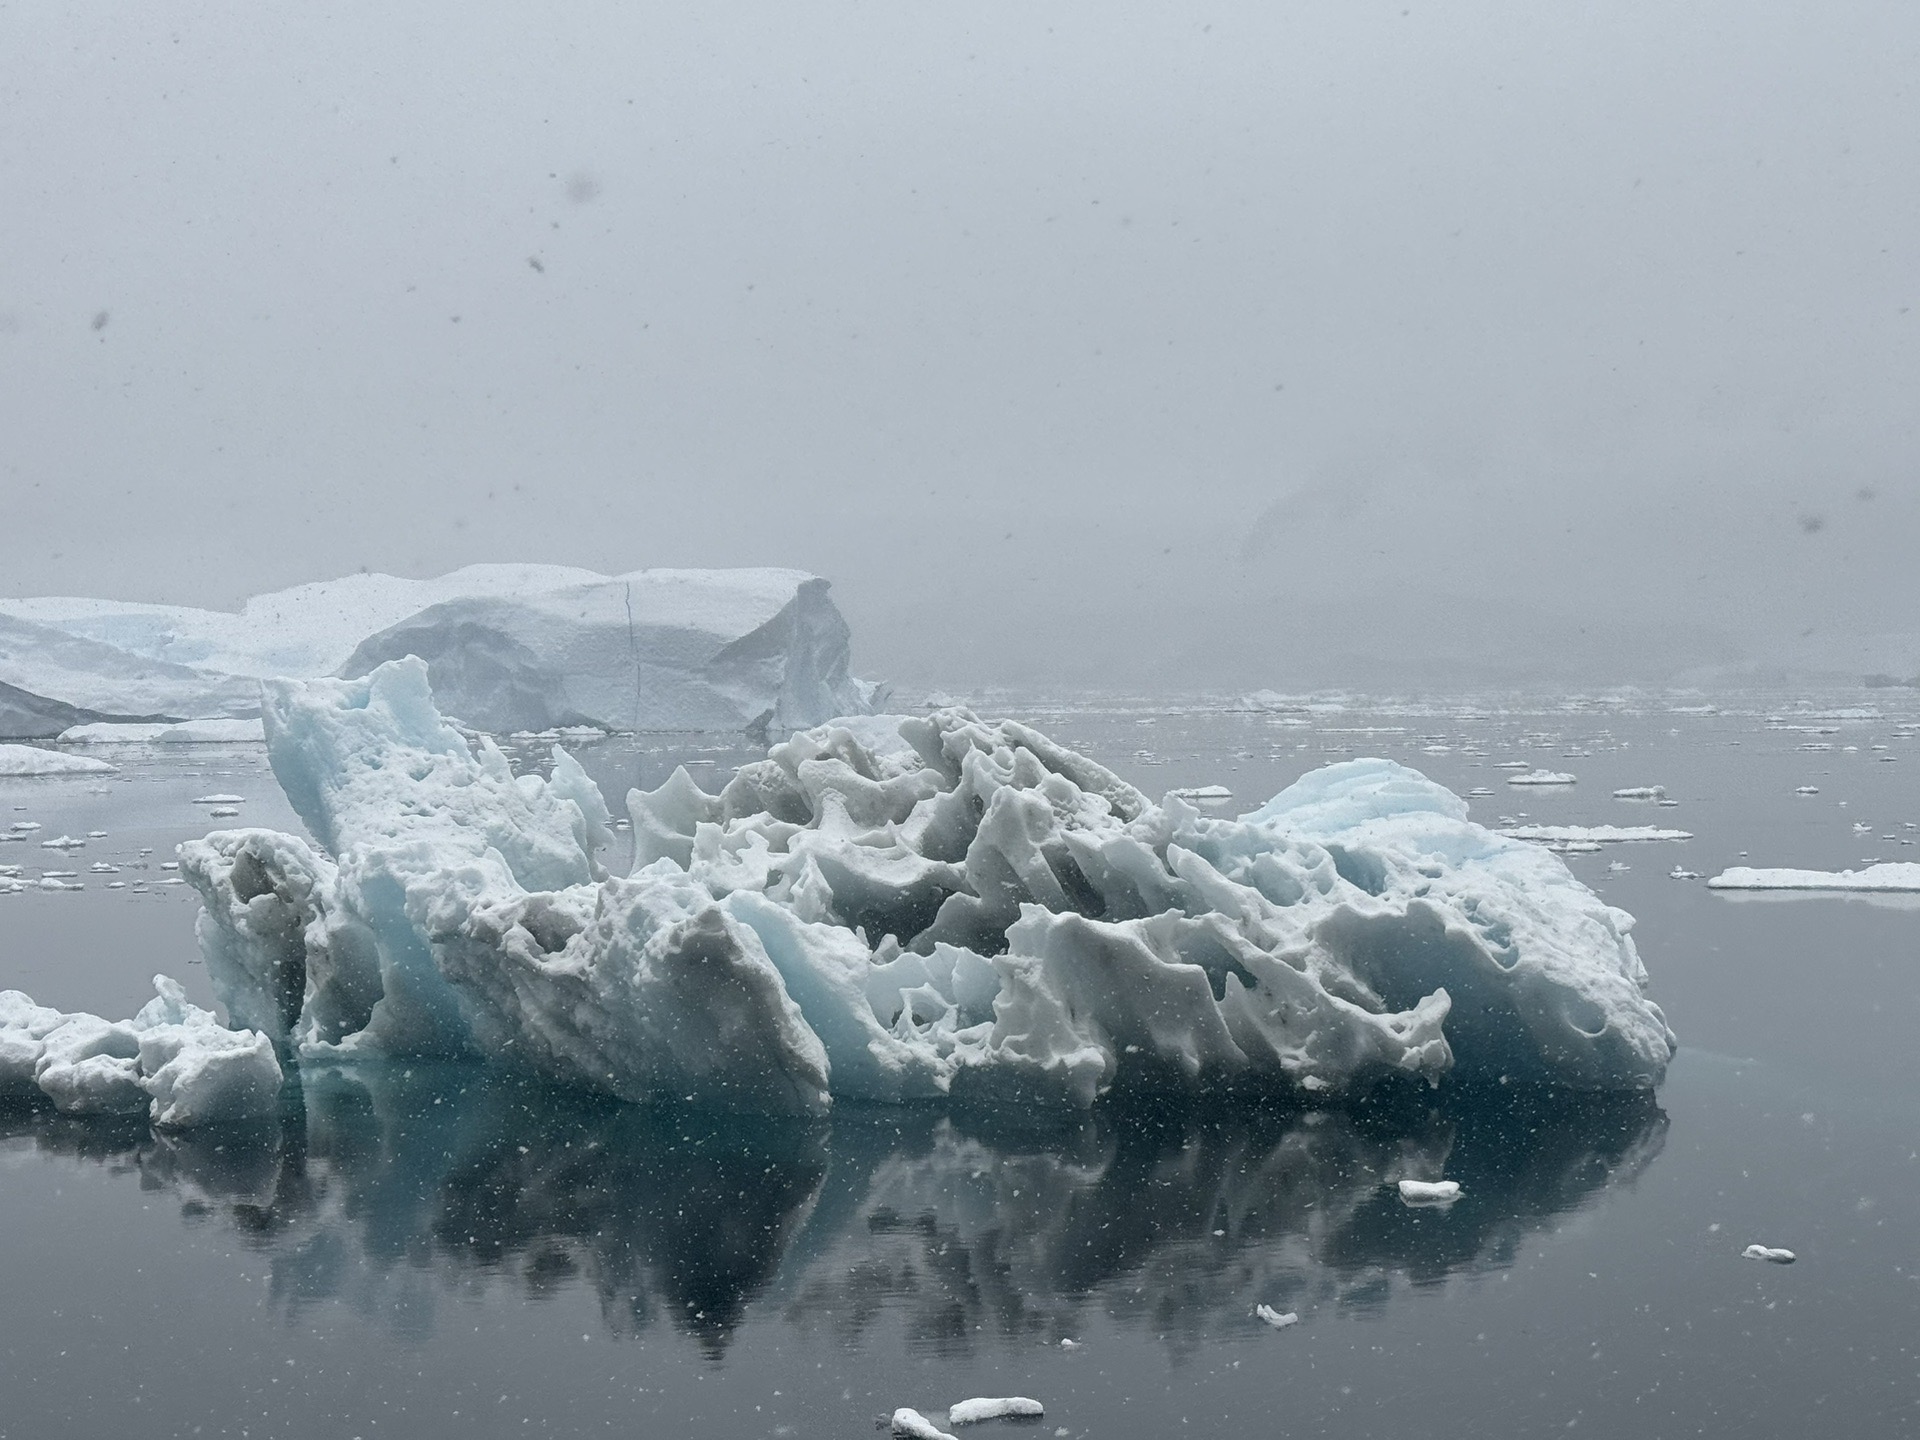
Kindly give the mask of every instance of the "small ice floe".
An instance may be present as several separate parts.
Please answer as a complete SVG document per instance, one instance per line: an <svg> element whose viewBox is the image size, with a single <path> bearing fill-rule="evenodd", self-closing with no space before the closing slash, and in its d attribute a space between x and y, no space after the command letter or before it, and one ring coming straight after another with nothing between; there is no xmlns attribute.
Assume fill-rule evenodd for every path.
<svg viewBox="0 0 1920 1440"><path fill-rule="evenodd" d="M1468 798L1491 798L1495 793L1491 788L1485 787L1475 787L1467 792Z"/></svg>
<svg viewBox="0 0 1920 1440"><path fill-rule="evenodd" d="M1783 1248L1765 1246L1757 1243L1748 1245L1741 1253L1743 1258L1759 1260L1782 1265L1794 1263L1797 1257L1793 1251Z"/></svg>
<svg viewBox="0 0 1920 1440"><path fill-rule="evenodd" d="M119 767L97 759L22 744L0 744L0 777L36 777L115 773Z"/></svg>
<svg viewBox="0 0 1920 1440"><path fill-rule="evenodd" d="M126 888L126 882L117 880L108 882L106 888L111 889L122 889Z"/></svg>
<svg viewBox="0 0 1920 1440"><path fill-rule="evenodd" d="M1709 879L1708 888L1726 890L1784 890L1889 893L1920 893L1920 862L1889 862L1870 865L1863 869L1832 872L1785 868L1732 867Z"/></svg>
<svg viewBox="0 0 1920 1440"><path fill-rule="evenodd" d="M1616 860L1609 863L1608 868L1609 873L1620 873L1630 870L1630 866L1624 862Z"/></svg>
<svg viewBox="0 0 1920 1440"><path fill-rule="evenodd" d="M1691 832L1650 826L1621 826L1607 825L1587 826L1530 824L1504 827L1498 832L1508 838L1553 843L1575 842L1616 843L1666 841L1685 841L1693 838Z"/></svg>
<svg viewBox="0 0 1920 1440"><path fill-rule="evenodd" d="M1667 873L1671 879L1686 881L1697 880L1701 878L1700 874L1677 865Z"/></svg>
<svg viewBox="0 0 1920 1440"><path fill-rule="evenodd" d="M1617 788L1612 792L1614 798L1625 800L1658 800L1666 797L1665 786L1653 785L1651 786L1633 786Z"/></svg>
<svg viewBox="0 0 1920 1440"><path fill-rule="evenodd" d="M244 803L245 797L239 795L222 793L196 797L191 803L198 805L213 805L217 806L238 805Z"/></svg>
<svg viewBox="0 0 1920 1440"><path fill-rule="evenodd" d="M900 1407L893 1412L890 1422L891 1434L904 1440L955 1440L951 1434L940 1429L918 1411L908 1407Z"/></svg>
<svg viewBox="0 0 1920 1440"><path fill-rule="evenodd" d="M1854 822L1851 828L1854 834L1859 835L1868 835L1872 834L1872 826L1865 822Z"/></svg>
<svg viewBox="0 0 1920 1440"><path fill-rule="evenodd" d="M1459 1198L1462 1189L1459 1183L1451 1180L1429 1181L1403 1179L1398 1182L1397 1190L1402 1203L1412 1206L1442 1206L1450 1204Z"/></svg>
<svg viewBox="0 0 1920 1440"><path fill-rule="evenodd" d="M91 873L102 874L119 874L119 867L104 861L98 861L91 864L89 868Z"/></svg>
<svg viewBox="0 0 1920 1440"><path fill-rule="evenodd" d="M965 1400L950 1407L948 1414L949 1423L956 1426L970 1424L992 1419L1016 1417L1023 1418L1036 1418L1044 1415L1044 1405L1028 1397L982 1397Z"/></svg>
<svg viewBox="0 0 1920 1440"><path fill-rule="evenodd" d="M42 827L40 822L29 820L18 820L10 823L9 829L15 832L26 833L36 831Z"/></svg>
<svg viewBox="0 0 1920 1440"><path fill-rule="evenodd" d="M241 813L239 809L231 806L213 807L206 812L210 818L227 818L236 817Z"/></svg>
<svg viewBox="0 0 1920 1440"><path fill-rule="evenodd" d="M1290 1327L1298 1323L1299 1317L1296 1312L1279 1312L1263 1303L1257 1305L1254 1313L1256 1317L1274 1329L1282 1329Z"/></svg>
<svg viewBox="0 0 1920 1440"><path fill-rule="evenodd" d="M1082 1348L1082 1344L1074 1339L1063 1337L1059 1343L1060 1350L1071 1352Z"/></svg>
<svg viewBox="0 0 1920 1440"><path fill-rule="evenodd" d="M80 891L85 889L84 883L55 876L43 876L38 883L38 888L43 891Z"/></svg>
<svg viewBox="0 0 1920 1440"><path fill-rule="evenodd" d="M160 868L165 871L173 871L178 870L179 866L177 861L161 862Z"/></svg>
<svg viewBox="0 0 1920 1440"><path fill-rule="evenodd" d="M91 830L87 832L88 838L108 838L108 832L101 830Z"/></svg>
<svg viewBox="0 0 1920 1440"><path fill-rule="evenodd" d="M1529 761L1514 761L1496 762L1495 768L1506 770L1524 771L1531 768Z"/></svg>
<svg viewBox="0 0 1920 1440"><path fill-rule="evenodd" d="M78 838L63 834L52 839L40 841L41 848L68 850L82 848L87 844L85 838Z"/></svg>
<svg viewBox="0 0 1920 1440"><path fill-rule="evenodd" d="M1796 788L1794 792L1796 795L1807 796L1818 795L1820 792L1819 787L1810 785L1803 785Z"/></svg>
<svg viewBox="0 0 1920 1440"><path fill-rule="evenodd" d="M1602 849L1602 845L1597 841L1576 839L1547 842L1545 848L1554 853L1561 854L1577 854L1596 853Z"/></svg>
<svg viewBox="0 0 1920 1440"><path fill-rule="evenodd" d="M1233 792L1225 786L1214 784L1200 786L1176 788L1167 792L1169 796L1202 803L1221 803L1233 799Z"/></svg>
<svg viewBox="0 0 1920 1440"><path fill-rule="evenodd" d="M1570 772L1559 772L1542 769L1536 769L1523 773L1508 775L1507 780L1508 785L1525 786L1570 786L1577 783L1577 777Z"/></svg>

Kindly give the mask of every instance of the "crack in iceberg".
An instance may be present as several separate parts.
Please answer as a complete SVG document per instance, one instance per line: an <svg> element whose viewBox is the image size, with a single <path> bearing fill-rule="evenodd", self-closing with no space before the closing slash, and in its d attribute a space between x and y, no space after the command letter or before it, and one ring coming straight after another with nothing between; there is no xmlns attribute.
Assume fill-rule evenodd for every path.
<svg viewBox="0 0 1920 1440"><path fill-rule="evenodd" d="M212 982L231 1013L305 1060L425 1054L482 1058L634 1101L695 1098L747 1110L813 1113L840 1099L1084 1107L1117 1088L1325 1093L1400 1075L1437 1083L1447 1074L1605 1089L1653 1088L1675 1046L1629 934L1633 918L1593 896L1554 855L1472 824L1459 797L1390 760L1355 760L1318 770L1238 819L1205 814L1172 795L1157 805L1110 771L1021 724L948 708L923 717L859 716L798 733L708 795L681 768L659 789L627 796L636 853L630 875L609 875L594 856L610 839L607 804L576 761L556 747L551 779L516 775L489 739L471 743L436 711L424 664L408 657L353 681L267 682L264 709L270 761L291 803L321 847L265 830L220 831L181 847L182 871L206 901L199 931Z"/></svg>

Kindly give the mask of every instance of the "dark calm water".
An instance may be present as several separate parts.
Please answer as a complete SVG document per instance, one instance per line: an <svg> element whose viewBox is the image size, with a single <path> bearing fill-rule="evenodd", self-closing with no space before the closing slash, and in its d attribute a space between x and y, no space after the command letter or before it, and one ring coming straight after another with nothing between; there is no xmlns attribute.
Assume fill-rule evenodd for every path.
<svg viewBox="0 0 1920 1440"><path fill-rule="evenodd" d="M1892 1435L1920 1431L1920 908L1855 898L1732 899L1668 873L1747 863L1833 867L1919 856L1920 746L1902 713L1837 719L1782 700L1707 715L1613 708L1324 707L1270 715L1024 706L1025 713L1151 790L1220 781L1246 809L1310 767L1348 753L1398 757L1476 798L1477 818L1679 826L1697 839L1569 857L1574 870L1640 919L1638 939L1684 1049L1657 1097L1599 1100L1516 1092L1395 1096L1360 1111L1116 1110L1037 1129L1005 1117L843 1109L821 1124L765 1124L597 1104L451 1067L310 1071L277 1125L179 1137L16 1110L0 1117L0 1437L202 1434L299 1437L596 1435L863 1436L899 1404L933 1413L970 1394L1032 1394L1048 1406L1036 1433L1083 1436ZM88 871L85 892L0 896L0 982L55 1005L127 1014L162 969L205 996L185 887L156 887L171 845L214 824L293 825L257 750L130 755L121 779L0 782L0 822L40 820L29 841L0 844L0 864ZM590 746L581 756L613 798L692 757L718 782L747 753L651 739ZM1466 1193L1449 1211L1403 1208L1390 1181L1439 1161ZM1503 784L1507 758L1576 772L1570 791L1521 791ZM216 791L245 795L242 820L209 822L191 800ZM1664 784L1671 808L1611 800L1615 786ZM1791 1268L1739 1259L1753 1240L1797 1251ZM66 861L34 840L105 830ZM1301 1318L1277 1333L1251 1316L1262 1302Z"/></svg>

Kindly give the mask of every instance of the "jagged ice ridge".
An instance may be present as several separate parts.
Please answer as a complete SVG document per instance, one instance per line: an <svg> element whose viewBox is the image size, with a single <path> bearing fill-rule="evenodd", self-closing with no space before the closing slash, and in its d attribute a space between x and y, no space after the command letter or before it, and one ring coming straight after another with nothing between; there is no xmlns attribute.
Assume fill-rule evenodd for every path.
<svg viewBox="0 0 1920 1440"><path fill-rule="evenodd" d="M1456 795L1390 760L1354 760L1311 773L1258 809L1234 819L1146 796L1104 768L1012 720L983 721L965 710L847 719L795 734L708 795L681 769L660 789L627 796L636 850L631 874L609 875L595 855L609 840L608 806L579 765L556 747L551 777L516 776L491 740L470 741L438 713L423 662L406 658L351 681L267 682L264 719L274 773L317 843L265 830L223 830L181 847L182 872L206 901L199 932L211 979L231 1016L305 1059L438 1055L478 1057L634 1101L694 1098L754 1111L817 1113L836 1099L1085 1107L1115 1086L1331 1091L1389 1076L1469 1075L1614 1090L1657 1085L1675 1045L1630 937L1631 917L1596 898L1553 854L1473 825Z"/></svg>

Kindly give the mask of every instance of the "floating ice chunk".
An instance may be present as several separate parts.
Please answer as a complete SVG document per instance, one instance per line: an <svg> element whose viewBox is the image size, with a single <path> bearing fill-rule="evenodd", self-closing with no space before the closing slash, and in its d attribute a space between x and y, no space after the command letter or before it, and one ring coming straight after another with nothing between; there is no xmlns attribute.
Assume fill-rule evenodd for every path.
<svg viewBox="0 0 1920 1440"><path fill-rule="evenodd" d="M28 777L115 773L119 768L102 760L19 744L0 744L0 777Z"/></svg>
<svg viewBox="0 0 1920 1440"><path fill-rule="evenodd" d="M39 842L42 848L66 850L82 848L87 844L85 839L63 834L57 837Z"/></svg>
<svg viewBox="0 0 1920 1440"><path fill-rule="evenodd" d="M902 1407L893 1412L890 1422L890 1433L901 1440L956 1440L951 1434L940 1429L914 1408Z"/></svg>
<svg viewBox="0 0 1920 1440"><path fill-rule="evenodd" d="M1795 788L1794 794L1802 796L1811 796L1820 794L1819 787L1811 785L1804 785Z"/></svg>
<svg viewBox="0 0 1920 1440"><path fill-rule="evenodd" d="M1693 839L1691 832L1650 826L1624 826L1604 825L1590 826L1534 824L1504 827L1498 833L1514 839L1549 842L1589 841L1601 844L1658 841L1683 841Z"/></svg>
<svg viewBox="0 0 1920 1440"><path fill-rule="evenodd" d="M1534 769L1522 774L1508 775L1507 780L1508 785L1525 786L1569 786L1577 783L1577 777L1567 772L1557 772L1544 769Z"/></svg>
<svg viewBox="0 0 1920 1440"><path fill-rule="evenodd" d="M66 1014L35 1004L19 991L0 991L0 1095L40 1092L66 1113L131 1113L146 1109L154 1124L173 1129L270 1115L276 1107L283 1077L268 1037L257 1032L228 1030L208 1011L190 1005L177 981L155 976L156 997L129 1021L111 1022L87 1013Z"/></svg>
<svg viewBox="0 0 1920 1440"><path fill-rule="evenodd" d="M241 812L237 807L227 806L210 808L206 813L212 818L231 818L239 816Z"/></svg>
<svg viewBox="0 0 1920 1440"><path fill-rule="evenodd" d="M198 805L223 806L236 805L244 803L244 797L236 794L219 793L195 798L191 803Z"/></svg>
<svg viewBox="0 0 1920 1440"><path fill-rule="evenodd" d="M1082 1343L1070 1338L1062 1338L1059 1343L1059 1348L1065 1351L1074 1351L1082 1348Z"/></svg>
<svg viewBox="0 0 1920 1440"><path fill-rule="evenodd" d="M1760 1260L1776 1264L1793 1264L1797 1258L1794 1252L1789 1249L1765 1246L1756 1243L1748 1245L1742 1252L1742 1258Z"/></svg>
<svg viewBox="0 0 1920 1440"><path fill-rule="evenodd" d="M491 741L471 743L436 712L420 661L399 661L356 681L266 683L270 763L325 855L267 831L219 832L181 853L208 906L201 942L228 1008L306 1055L472 1054L634 1100L692 1095L742 1108L807 1112L842 1098L1087 1106L1111 1088L1344 1087L1378 1077L1507 1074L1586 1087L1639 1088L1658 1083L1673 1046L1628 933L1632 918L1600 901L1550 855L1472 824L1459 797L1390 760L1353 761L1314 772L1246 816L1208 815L1174 796L1158 807L1115 775L1027 726L958 712L850 718L792 736L710 796L681 769L656 791L630 794L635 871L607 877L593 856L610 832L600 792L562 751L548 780L515 776ZM347 932L373 957L354 969L364 1012L314 1011Z"/></svg>
<svg viewBox="0 0 1920 1440"><path fill-rule="evenodd" d="M1532 768L1530 762L1517 760L1510 761L1496 762L1495 768L1516 771L1525 771Z"/></svg>
<svg viewBox="0 0 1920 1440"><path fill-rule="evenodd" d="M1403 1179L1398 1182L1397 1189L1402 1202L1411 1205L1447 1205L1458 1199L1461 1193L1461 1187L1457 1181L1443 1180L1430 1182L1412 1179Z"/></svg>
<svg viewBox="0 0 1920 1440"><path fill-rule="evenodd" d="M94 722L71 727L59 733L60 742L68 744L255 744L264 742L262 723L257 717L249 718L217 718L161 723Z"/></svg>
<svg viewBox="0 0 1920 1440"><path fill-rule="evenodd" d="M1044 1405L1030 1398L1017 1396L993 1398L984 1397L968 1399L953 1405L948 1412L948 1423L958 1426L999 1418L1037 1418L1044 1415Z"/></svg>
<svg viewBox="0 0 1920 1440"><path fill-rule="evenodd" d="M1497 793L1490 788L1482 786L1472 788L1466 792L1469 798L1491 798Z"/></svg>
<svg viewBox="0 0 1920 1440"><path fill-rule="evenodd" d="M1167 794L1185 800L1207 803L1223 803L1233 798L1233 792L1225 786L1214 784L1179 788L1168 791Z"/></svg>
<svg viewBox="0 0 1920 1440"><path fill-rule="evenodd" d="M29 820L18 820L10 823L10 829L17 832L26 833L39 830L42 826L40 822Z"/></svg>
<svg viewBox="0 0 1920 1440"><path fill-rule="evenodd" d="M1666 798L1665 786L1653 785L1651 786L1635 786L1616 788L1613 792L1613 798L1627 800L1657 800Z"/></svg>
<svg viewBox="0 0 1920 1440"><path fill-rule="evenodd" d="M1701 878L1700 873L1685 868L1677 864L1674 868L1668 872L1670 879L1686 881L1697 880Z"/></svg>
<svg viewBox="0 0 1920 1440"><path fill-rule="evenodd" d="M1279 1312L1263 1303L1256 1305L1255 1316L1274 1329L1282 1329L1290 1327L1298 1323L1299 1317L1296 1312Z"/></svg>
<svg viewBox="0 0 1920 1440"><path fill-rule="evenodd" d="M43 891L55 892L68 891L81 891L85 889L84 883L58 876L46 875L38 883L38 888Z"/></svg>
<svg viewBox="0 0 1920 1440"><path fill-rule="evenodd" d="M1920 892L1920 862L1890 862L1871 865L1864 869L1833 872L1784 868L1731 867L1707 880L1710 888L1725 890L1783 890L1875 892L1886 893Z"/></svg>

